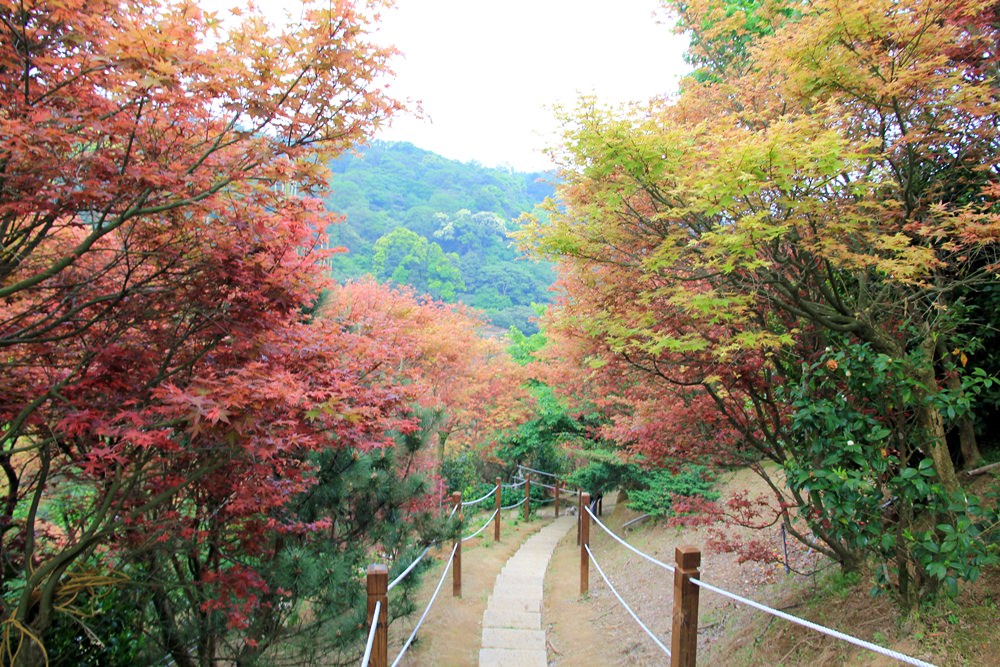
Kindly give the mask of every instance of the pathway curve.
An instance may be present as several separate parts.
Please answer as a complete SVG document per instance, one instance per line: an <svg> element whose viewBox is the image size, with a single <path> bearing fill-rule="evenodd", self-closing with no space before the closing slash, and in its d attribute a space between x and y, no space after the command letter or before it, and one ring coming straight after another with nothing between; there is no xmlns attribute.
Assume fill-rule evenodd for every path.
<svg viewBox="0 0 1000 667"><path fill-rule="evenodd" d="M483 617L482 628L482 646L479 659L479 667L547 667L546 636L541 624L544 575L550 558L559 540L575 525L576 519L572 516L563 516L555 520L528 539L508 561L498 576Z"/></svg>

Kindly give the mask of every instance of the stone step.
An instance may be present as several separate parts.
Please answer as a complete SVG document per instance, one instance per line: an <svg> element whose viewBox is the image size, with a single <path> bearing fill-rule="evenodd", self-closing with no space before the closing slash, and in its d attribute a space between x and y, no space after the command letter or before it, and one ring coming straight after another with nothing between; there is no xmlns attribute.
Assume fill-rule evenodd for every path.
<svg viewBox="0 0 1000 667"><path fill-rule="evenodd" d="M534 650L546 650L546 635L544 631L540 630L501 628L484 628L482 638L482 648L500 648Z"/></svg>
<svg viewBox="0 0 1000 667"><path fill-rule="evenodd" d="M547 667L546 644L541 615L544 577L546 568L557 543L576 522L572 517L563 517L552 522L526 541L514 556L510 558L497 578L483 617L482 628L482 641L479 662L480 667Z"/></svg>
<svg viewBox="0 0 1000 667"><path fill-rule="evenodd" d="M479 661L479 667L547 667L547 652L542 650L484 648L480 650Z"/></svg>

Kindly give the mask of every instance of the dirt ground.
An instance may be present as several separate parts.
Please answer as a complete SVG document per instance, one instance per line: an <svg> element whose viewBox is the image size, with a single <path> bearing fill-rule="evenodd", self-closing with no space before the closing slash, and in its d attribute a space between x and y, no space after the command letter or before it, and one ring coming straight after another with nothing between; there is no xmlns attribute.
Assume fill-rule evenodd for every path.
<svg viewBox="0 0 1000 667"><path fill-rule="evenodd" d="M845 582L820 556L789 541L789 562L799 572L818 572L809 577L785 572L783 565L739 564L735 556L706 549L709 528L672 528L645 521L626 529L622 526L638 514L607 497L602 522L638 549L666 563L673 563L675 547L684 544L702 547L701 579L730 591L944 667L989 667L1000 664L996 651L1000 644L1000 572L992 570L966 590L958 601L901 617L888 599L870 597L866 583ZM546 575L543 616L549 647L549 666L668 665L668 659L618 602L592 564L590 571L590 593L580 598L580 556L573 530L556 547ZM776 666L881 667L899 663L738 604L706 590L700 598L698 665L730 667ZM521 521L507 518L500 545L492 544L491 531L466 546L463 557L463 597L452 598L450 574L421 631L418 643L406 655L400 665L458 667L477 664L482 614L497 573L525 539L544 525L544 520ZM672 574L623 548L596 525L591 527L591 547L596 560L618 591L655 635L669 646L672 603ZM761 482L748 470L732 473L719 482L724 496L740 489L762 490ZM390 662L414 624L415 618L391 629ZM428 599L440 576L440 566L426 576L420 598ZM779 528L762 534L783 552Z"/></svg>
<svg viewBox="0 0 1000 667"><path fill-rule="evenodd" d="M590 567L590 592L586 599L579 598L580 555L573 532L557 548L546 577L545 619L548 625L550 665L662 665L668 662L666 655L641 629L618 601L594 567ZM669 528L641 522L626 530L623 525L639 515L622 504L606 503L602 523L634 547L664 563L674 564L676 547L686 545L702 548L702 573L704 580L741 595L750 595L776 581L784 570L755 563L737 564L735 555L713 553L703 548L709 537L705 528ZM595 559L620 594L655 635L669 647L672 620L673 576L670 572L632 553L596 526L592 526L590 543ZM736 611L735 604L717 596L702 595L700 601L699 664L718 665L729 663L711 655L707 650ZM748 470L725 480L726 488L756 488L756 479Z"/></svg>

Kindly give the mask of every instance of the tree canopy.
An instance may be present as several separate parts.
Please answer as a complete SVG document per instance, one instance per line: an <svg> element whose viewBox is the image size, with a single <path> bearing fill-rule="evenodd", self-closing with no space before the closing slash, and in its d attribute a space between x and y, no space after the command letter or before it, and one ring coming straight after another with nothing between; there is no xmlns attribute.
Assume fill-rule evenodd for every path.
<svg viewBox="0 0 1000 667"><path fill-rule="evenodd" d="M252 7L225 25L190 0L1 0L0 11L0 362L0 654L6 664L43 665L61 647L73 646L81 661L93 659L85 644L117 645L121 664L172 662L184 666L308 657L334 644L354 641L364 600L343 590L374 546L396 558L442 534L442 524L430 519L431 487L418 410L423 387L411 377L375 371L387 363L384 332L361 332L348 321L315 315L329 288L325 231L332 219L323 206L331 159L359 143L401 106L380 87L393 52L370 41L368 31L383 2L306 2L287 27L272 26ZM407 339L391 348L396 359L426 353ZM284 640L280 657L266 652ZM83 617L90 633L79 639Z"/></svg>
<svg viewBox="0 0 1000 667"><path fill-rule="evenodd" d="M348 250L332 259L333 274L339 279L354 279L370 273L379 280L405 285L449 302L459 302L484 310L493 324L505 330L512 325L530 332L537 331L532 303L547 303L554 275L546 262L529 261L514 245L508 234L521 226L518 219L552 194L552 174L517 172L450 160L406 143L375 141L331 162L332 185L326 206L344 217L329 229L331 242Z"/></svg>
<svg viewBox="0 0 1000 667"><path fill-rule="evenodd" d="M991 432L977 415L989 414L995 364L982 345L996 325L990 297L996 287L998 137L994 6L985 2L815 2L805 3L708 1L673 3L693 37L692 61L700 67L677 98L656 99L627 113L608 111L588 99L567 116L559 210L521 236L525 243L559 262L565 296L551 326L573 341L587 377L613 413L611 433L634 452L656 459L772 460L787 484L760 467L772 482L777 515L795 535L852 568L871 557L886 564L884 582L906 600L975 576L986 554L996 555L996 536L978 536L989 523L973 500L966 503L955 469L980 460L978 438ZM888 524L878 509L890 504L899 510ZM956 530L973 536L956 544Z"/></svg>

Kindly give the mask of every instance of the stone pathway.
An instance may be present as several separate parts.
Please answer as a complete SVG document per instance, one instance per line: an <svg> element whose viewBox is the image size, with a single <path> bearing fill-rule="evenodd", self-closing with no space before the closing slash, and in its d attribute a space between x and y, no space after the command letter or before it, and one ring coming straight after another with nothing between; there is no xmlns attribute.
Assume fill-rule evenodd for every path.
<svg viewBox="0 0 1000 667"><path fill-rule="evenodd" d="M528 539L508 561L497 578L484 615L482 625L482 646L479 659L479 667L547 667L546 637L541 622L544 577L547 565L557 543L576 523L574 516L562 516Z"/></svg>

